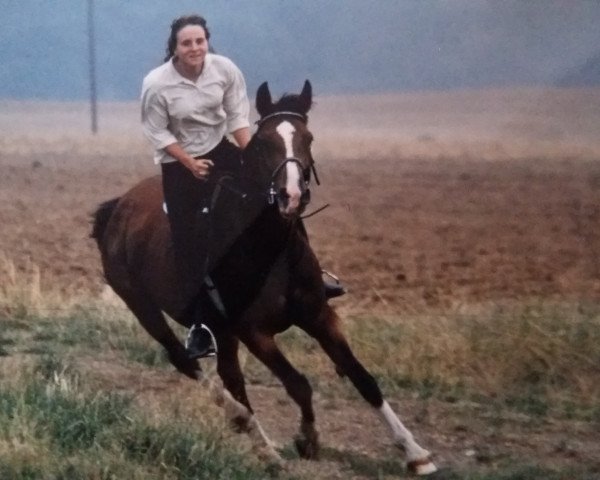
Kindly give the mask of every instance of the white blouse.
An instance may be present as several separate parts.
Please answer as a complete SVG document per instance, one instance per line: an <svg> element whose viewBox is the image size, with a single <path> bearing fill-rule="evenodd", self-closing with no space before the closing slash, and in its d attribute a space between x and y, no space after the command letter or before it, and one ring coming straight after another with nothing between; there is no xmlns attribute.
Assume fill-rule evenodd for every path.
<svg viewBox="0 0 600 480"><path fill-rule="evenodd" d="M165 146L178 142L187 153L193 156L201 156L216 147L226 133L230 133L244 127L249 127L249 104L244 77L236 65L229 59L220 55L208 53L205 58L203 70L196 82L187 79L180 75L173 65L172 59L152 71L144 78L141 97L142 122L143 132L155 149L154 160L156 164L177 161L164 151Z"/></svg>

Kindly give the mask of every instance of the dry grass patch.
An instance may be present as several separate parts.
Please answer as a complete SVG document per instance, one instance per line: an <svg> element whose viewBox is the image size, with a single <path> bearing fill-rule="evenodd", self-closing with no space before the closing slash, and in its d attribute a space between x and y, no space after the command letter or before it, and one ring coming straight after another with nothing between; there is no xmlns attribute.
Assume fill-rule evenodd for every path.
<svg viewBox="0 0 600 480"><path fill-rule="evenodd" d="M344 327L356 355L378 379L389 394L403 390L415 391L424 398L433 397L449 401L474 400L490 405L513 408L529 414L580 418L600 421L600 386L597 381L600 371L600 312L597 307L572 304L543 303L531 305L513 304L492 304L458 311L406 316L353 316L344 320ZM314 340L297 330L292 330L280 336L279 342L291 361L311 377L311 382L321 394L334 396L341 393L356 395L352 389L341 388L331 363ZM250 380L259 383L270 383L272 376L250 356L247 367Z"/></svg>

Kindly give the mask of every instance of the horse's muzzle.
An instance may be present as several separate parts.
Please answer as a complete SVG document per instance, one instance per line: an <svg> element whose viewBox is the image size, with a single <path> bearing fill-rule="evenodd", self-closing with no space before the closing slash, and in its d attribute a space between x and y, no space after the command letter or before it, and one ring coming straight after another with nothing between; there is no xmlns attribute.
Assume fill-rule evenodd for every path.
<svg viewBox="0 0 600 480"><path fill-rule="evenodd" d="M309 202L311 197L310 190L306 187L300 191L291 194L284 188L280 189L276 196L280 213L287 218L302 214Z"/></svg>

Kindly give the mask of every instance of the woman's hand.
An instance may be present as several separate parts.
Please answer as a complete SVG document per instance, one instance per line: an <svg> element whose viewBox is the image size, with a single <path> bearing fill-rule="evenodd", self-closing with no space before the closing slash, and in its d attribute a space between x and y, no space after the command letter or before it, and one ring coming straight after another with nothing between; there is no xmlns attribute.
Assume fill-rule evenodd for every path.
<svg viewBox="0 0 600 480"><path fill-rule="evenodd" d="M201 158L199 159L194 158L184 151L182 147L177 143L172 143L163 149L171 156L183 164L187 168L189 169L196 178L203 180L207 179L211 169L214 165L213 160Z"/></svg>
<svg viewBox="0 0 600 480"><path fill-rule="evenodd" d="M211 159L206 159L202 158L198 159L193 158L187 166L196 178L203 180L205 180L208 178L210 171L214 164Z"/></svg>

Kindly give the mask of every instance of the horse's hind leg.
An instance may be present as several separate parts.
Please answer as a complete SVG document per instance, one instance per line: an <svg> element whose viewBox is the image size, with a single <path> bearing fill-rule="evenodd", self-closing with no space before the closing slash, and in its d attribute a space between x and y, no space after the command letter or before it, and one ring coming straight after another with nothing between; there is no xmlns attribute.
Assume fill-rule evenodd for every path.
<svg viewBox="0 0 600 480"><path fill-rule="evenodd" d="M347 376L366 401L370 403L378 412L381 420L390 428L394 443L406 453L408 469L420 475L425 475L435 472L437 469L430 459L430 453L417 444L412 434L403 424L383 397L380 389L375 380L355 357L350 348L346 339L338 327L338 318L335 312L327 305L323 310L317 321L309 326L302 326L307 332L317 340L334 363L338 372Z"/></svg>
<svg viewBox="0 0 600 480"><path fill-rule="evenodd" d="M299 453L303 458L314 459L318 457L319 449L318 434L315 428L315 417L312 402L312 389L306 377L297 371L289 362L279 349L272 335L261 334L256 332L246 333L242 339L252 354L262 361L283 384L289 396L297 403L301 411L301 419L300 432L296 439L296 446Z"/></svg>
<svg viewBox="0 0 600 480"><path fill-rule="evenodd" d="M193 379L198 379L201 375L201 370L196 360L190 360L185 352L185 348L169 326L162 312L158 307L143 290L139 289L113 287L117 293L136 317L144 329L158 342L164 347L167 352L170 361L178 371Z"/></svg>

